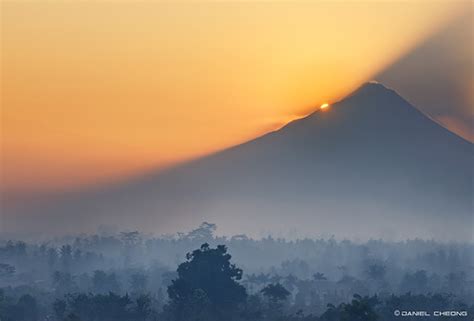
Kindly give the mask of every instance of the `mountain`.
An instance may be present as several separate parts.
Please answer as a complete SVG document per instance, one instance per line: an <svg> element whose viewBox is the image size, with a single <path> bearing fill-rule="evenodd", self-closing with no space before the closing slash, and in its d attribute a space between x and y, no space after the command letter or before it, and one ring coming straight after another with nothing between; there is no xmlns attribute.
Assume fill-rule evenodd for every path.
<svg viewBox="0 0 474 321"><path fill-rule="evenodd" d="M138 229L152 232L163 233L192 228L203 221L216 222L222 233L258 236L271 232L277 235L292 236L316 235L366 239L382 237L388 239L421 238L472 240L473 220L473 153L472 144L444 128L414 107L395 92L377 83L367 83L341 101L324 110L318 110L304 118L292 122L280 129L253 140L164 172L149 174L116 186L110 186L78 194L65 195L55 201L31 207L9 209L4 221L5 231L53 231L60 226L65 232L94 230L99 224L115 225L120 229Z"/></svg>

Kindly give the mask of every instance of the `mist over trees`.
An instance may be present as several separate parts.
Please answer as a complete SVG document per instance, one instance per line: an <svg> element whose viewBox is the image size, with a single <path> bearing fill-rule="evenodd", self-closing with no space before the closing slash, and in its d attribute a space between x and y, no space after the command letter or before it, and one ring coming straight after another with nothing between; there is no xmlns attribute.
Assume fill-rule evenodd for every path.
<svg viewBox="0 0 474 321"><path fill-rule="evenodd" d="M38 243L27 243L20 240L0 240L0 320L5 321L212 321L280 321L393 320L394 311L466 311L470 317L474 314L474 245L469 243L442 243L424 240L409 240L402 242L390 242L376 240L360 243L346 240L326 239L312 239L288 240L269 237L257 240L241 235L230 237L215 237L216 225L205 223L188 233L157 237L153 237L134 231L75 236ZM417 317L412 320L434 320L428 317ZM455 320L469 320L462 315Z"/></svg>

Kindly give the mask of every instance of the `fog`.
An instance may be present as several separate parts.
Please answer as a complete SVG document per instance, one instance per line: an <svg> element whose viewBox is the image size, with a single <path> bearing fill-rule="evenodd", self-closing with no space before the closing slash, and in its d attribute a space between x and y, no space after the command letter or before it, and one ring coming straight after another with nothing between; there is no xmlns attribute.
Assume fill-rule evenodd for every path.
<svg viewBox="0 0 474 321"><path fill-rule="evenodd" d="M163 172L152 172L121 184L92 189L78 193L66 193L44 203L26 204L10 208L4 206L5 213L1 233L20 236L24 239L58 235L95 232L100 225L113 223L123 229L134 229L148 233L162 234L189 229L203 221L213 221L219 225L221 235L232 235L244 233L252 237L260 237L270 234L287 238L333 236L355 240L359 239L382 238L389 240L402 240L410 238L468 241L472 240L473 213L472 208L472 144L444 128L411 105L396 92L380 84L369 83L362 86L353 93L324 111L317 111L278 130L251 141Z"/></svg>
<svg viewBox="0 0 474 321"><path fill-rule="evenodd" d="M339 241L332 238L287 240L269 237L256 240L243 235L220 237L215 235L217 225L204 223L192 230L161 237L152 237L133 231L112 232L110 228L102 227L103 234L71 236L51 239L40 243L25 243L20 240L0 240L0 316L15 315L15 304L21 304L28 293L35 304L27 309L36 316L29 319L10 319L15 320L64 320L67 311L82 316L80 320L96 320L86 316L86 309L94 309L78 293L89 294L89 300L112 300L111 293L131 299L127 309L134 308L135 300L147 298L148 312L123 320L179 320L166 314L170 304L169 288L178 277L176 270L179 264L186 261L186 254L207 243L212 247L225 244L231 257L231 262L244 271L239 283L250 297L263 299L255 309L260 309L265 314L258 320L276 320L269 316L263 289L272 284L282 285L288 293L279 304L279 313L297 320L328 320L327 304L338 305L352 300L354 293L367 298L377 295L380 302L387 302L397 295L399 304L411 304L411 308L422 305L423 309L428 309L427 301L433 300L432 294L438 294L436 309L455 309L473 312L474 292L474 245L466 243L443 243L413 239L401 242L370 240L366 242ZM373 306L383 320L389 320L392 311L385 311L384 303ZM102 311L118 311L119 307L104 307ZM57 309L61 302L65 304L64 311ZM78 310L74 306L80 302L84 305ZM254 320L247 317L238 320Z"/></svg>

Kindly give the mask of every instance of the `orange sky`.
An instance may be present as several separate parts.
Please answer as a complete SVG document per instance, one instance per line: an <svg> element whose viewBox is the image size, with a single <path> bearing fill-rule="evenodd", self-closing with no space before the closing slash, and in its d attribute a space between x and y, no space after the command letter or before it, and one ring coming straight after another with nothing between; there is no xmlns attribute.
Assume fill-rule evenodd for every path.
<svg viewBox="0 0 474 321"><path fill-rule="evenodd" d="M85 2L35 2L3 1L2 5L2 125L2 188L10 195L24 194L63 189L125 176L151 168L167 165L214 151L256 136L303 115L321 103L339 98L395 60L451 17L459 8L447 2L432 2L300 3L292 2L232 3Z"/></svg>

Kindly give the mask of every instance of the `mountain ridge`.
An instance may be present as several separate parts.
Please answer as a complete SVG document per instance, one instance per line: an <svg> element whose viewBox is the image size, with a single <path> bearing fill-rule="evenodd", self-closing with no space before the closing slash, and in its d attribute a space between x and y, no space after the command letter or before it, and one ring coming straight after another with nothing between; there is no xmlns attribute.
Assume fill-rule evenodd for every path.
<svg viewBox="0 0 474 321"><path fill-rule="evenodd" d="M394 237L450 238L449 233L442 232L450 225L459 231L455 236L464 239L472 239L472 144L434 122L395 92L379 84L365 84L344 99L323 110L318 110L277 130L249 141L160 173L152 173L148 176L111 189L67 198L40 210L41 214L69 223L72 229L88 229L113 221L121 226L159 232L166 232L187 229L204 221L216 222L227 235L248 230L250 235L258 235L265 231L287 231L292 228L304 233L329 233L344 237ZM22 224L14 224L20 230Z"/></svg>

